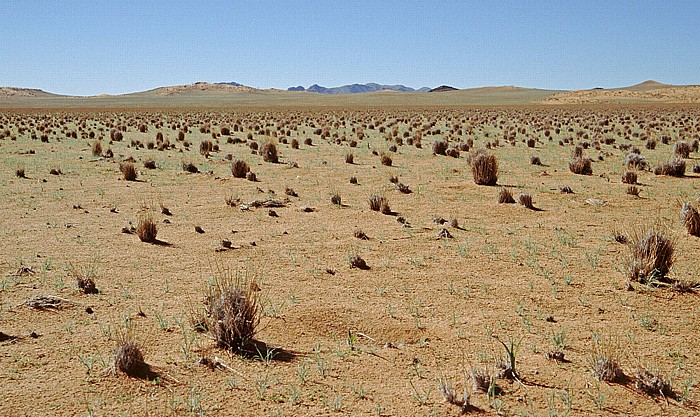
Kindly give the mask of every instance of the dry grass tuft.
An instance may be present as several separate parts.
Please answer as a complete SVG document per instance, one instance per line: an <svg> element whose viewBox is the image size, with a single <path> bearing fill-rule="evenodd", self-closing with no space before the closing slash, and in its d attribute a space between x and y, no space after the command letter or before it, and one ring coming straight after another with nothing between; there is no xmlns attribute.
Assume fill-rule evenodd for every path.
<svg viewBox="0 0 700 417"><path fill-rule="evenodd" d="M686 168L686 163L683 159L679 158L675 158L665 163L661 164L654 169L654 175L663 175L677 177L684 177Z"/></svg>
<svg viewBox="0 0 700 417"><path fill-rule="evenodd" d="M369 238L362 230L358 228L359 229L355 229L353 234L355 238L357 238L363 240L369 240Z"/></svg>
<svg viewBox="0 0 700 417"><path fill-rule="evenodd" d="M437 382L437 388L443 399L447 403L460 407L460 413L465 414L471 409L470 400L470 395L468 389L465 387L462 398L460 399L452 385L452 383L443 377L440 377Z"/></svg>
<svg viewBox="0 0 700 417"><path fill-rule="evenodd" d="M277 150L275 143L271 141L267 141L263 146L260 152L265 162L274 163L278 163L279 161Z"/></svg>
<svg viewBox="0 0 700 417"><path fill-rule="evenodd" d="M156 242L157 230L157 226L153 215L151 210L144 206L139 213L137 217L138 222L137 229L137 234L142 242L152 243Z"/></svg>
<svg viewBox="0 0 700 417"><path fill-rule="evenodd" d="M191 173L198 173L199 171L197 167L197 166L190 162L187 162L183 161L182 163L182 167L183 171Z"/></svg>
<svg viewBox="0 0 700 417"><path fill-rule="evenodd" d="M143 164L146 169L156 169L156 162L152 159L146 159Z"/></svg>
<svg viewBox="0 0 700 417"><path fill-rule="evenodd" d="M687 202L683 204L681 211L681 218L685 227L689 234L693 236L700 237L700 215L690 202Z"/></svg>
<svg viewBox="0 0 700 417"><path fill-rule="evenodd" d="M69 275L75 278L78 289L85 294L97 294L100 292L96 287L94 279L96 273L94 265L90 265L84 268L77 267L72 264L69 264Z"/></svg>
<svg viewBox="0 0 700 417"><path fill-rule="evenodd" d="M639 195L641 191L641 189L634 185L629 185L626 190L626 194L631 195L637 197L639 197Z"/></svg>
<svg viewBox="0 0 700 417"><path fill-rule="evenodd" d="M496 156L483 149L479 149L469 156L468 161L471 166L472 173L474 181L477 185L482 185L493 186L497 184L498 176L498 162Z"/></svg>
<svg viewBox="0 0 700 417"><path fill-rule="evenodd" d="M690 152L691 154L692 149L691 145L685 142L678 142L674 144L674 146L673 151L676 156L680 158L689 158Z"/></svg>
<svg viewBox="0 0 700 417"><path fill-rule="evenodd" d="M228 268L218 265L205 291L205 305L204 310L205 326L219 347L230 350L236 353L244 353L249 343L253 341L262 313L262 307L258 296L259 288L255 278L249 278L247 273L243 272L232 273Z"/></svg>
<svg viewBox="0 0 700 417"><path fill-rule="evenodd" d="M652 397L659 396L670 398L676 398L671 383L661 373L654 373L646 369L642 368L635 374L635 387L639 390Z"/></svg>
<svg viewBox="0 0 700 417"><path fill-rule="evenodd" d="M629 247L630 252L625 259L625 270L630 281L635 281L644 284L656 281L663 281L674 262L674 249L675 243L674 239L665 232L658 228L642 228L633 232L629 239L630 242Z"/></svg>
<svg viewBox="0 0 700 417"><path fill-rule="evenodd" d="M231 166L231 171L234 178L245 178L250 169L248 165L244 160L236 158L232 161Z"/></svg>
<svg viewBox="0 0 700 417"><path fill-rule="evenodd" d="M370 269L368 265L366 263L359 255L356 254L352 256L349 259L350 268L357 268L362 270L366 270Z"/></svg>
<svg viewBox="0 0 700 417"><path fill-rule="evenodd" d="M594 348L590 358L590 365L591 371L595 379L599 381L612 382L620 382L626 377L619 364L620 356L620 349L618 340L611 338L606 340L594 340Z"/></svg>
<svg viewBox="0 0 700 417"><path fill-rule="evenodd" d="M442 139L441 139L434 141L432 147L433 154L438 155L446 155L446 152L448 148L448 142Z"/></svg>
<svg viewBox="0 0 700 417"><path fill-rule="evenodd" d="M382 165L388 166L392 166L393 160L392 162L392 158L385 154L382 154L380 158L380 161Z"/></svg>
<svg viewBox="0 0 700 417"><path fill-rule="evenodd" d="M101 156L102 152L102 145L100 141L95 141L91 147L92 155L97 157Z"/></svg>
<svg viewBox="0 0 700 417"><path fill-rule="evenodd" d="M345 162L349 164L353 164L354 162L354 157L353 153L349 152L350 153L345 154Z"/></svg>
<svg viewBox="0 0 700 417"><path fill-rule="evenodd" d="M368 200L370 208L373 211L379 211L383 208L381 207L387 206L388 208L388 204L387 201L385 197L378 194L372 194L369 198Z"/></svg>
<svg viewBox="0 0 700 417"><path fill-rule="evenodd" d="M534 204L533 206L532 198L529 194L525 193L523 193L518 196L518 203L529 209L534 209Z"/></svg>
<svg viewBox="0 0 700 417"><path fill-rule="evenodd" d="M473 385L473 392L488 392L493 383L493 377L490 372L486 369L472 368L470 374Z"/></svg>
<svg viewBox="0 0 700 417"><path fill-rule="evenodd" d="M532 165L541 166L542 164L541 159L538 157L540 156L532 155L530 158L530 164Z"/></svg>
<svg viewBox="0 0 700 417"><path fill-rule="evenodd" d="M144 356L140 345L136 340L132 324L129 319L124 329L119 329L116 333L116 337L117 347L113 354L113 368L130 376L136 376L142 374L143 369L148 366L144 360Z"/></svg>
<svg viewBox="0 0 700 417"><path fill-rule="evenodd" d="M25 168L24 167L20 167L16 169L15 174L18 178L26 178Z"/></svg>
<svg viewBox="0 0 700 417"><path fill-rule="evenodd" d="M569 164L569 168L571 172L576 174L583 175L592 175L593 171L591 166L592 160L589 158L579 157L575 157L570 160Z"/></svg>
<svg viewBox="0 0 700 417"><path fill-rule="evenodd" d="M622 183L629 184L636 184L637 182L638 177L636 172L632 171L626 171L626 172L622 174Z"/></svg>
<svg viewBox="0 0 700 417"><path fill-rule="evenodd" d="M123 176L124 180L129 181L136 181L138 174L134 164L130 162L121 162L120 165L120 170Z"/></svg>
<svg viewBox="0 0 700 417"><path fill-rule="evenodd" d="M509 188L505 187L501 187L499 191L498 198L498 203L505 204L511 204L515 203L515 201Z"/></svg>

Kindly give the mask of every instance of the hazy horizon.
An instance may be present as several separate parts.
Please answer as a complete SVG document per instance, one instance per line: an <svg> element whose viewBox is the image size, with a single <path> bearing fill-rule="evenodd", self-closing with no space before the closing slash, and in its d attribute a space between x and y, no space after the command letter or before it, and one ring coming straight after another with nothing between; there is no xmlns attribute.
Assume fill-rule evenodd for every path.
<svg viewBox="0 0 700 417"><path fill-rule="evenodd" d="M338 5L322 1L280 2L143 2L75 1L55 3L35 1L3 3L0 12L5 17L0 52L6 59L0 70L0 86L41 89L51 93L81 96L105 94L123 94L197 82L235 82L261 89L319 85L331 87L357 83L400 84L414 88L450 85L459 88L512 85L521 87L557 90L624 87L649 80L678 85L697 84L700 65L700 8L692 1L663 2L651 1L569 3L552 1L455 2L383 2L351 1Z"/></svg>

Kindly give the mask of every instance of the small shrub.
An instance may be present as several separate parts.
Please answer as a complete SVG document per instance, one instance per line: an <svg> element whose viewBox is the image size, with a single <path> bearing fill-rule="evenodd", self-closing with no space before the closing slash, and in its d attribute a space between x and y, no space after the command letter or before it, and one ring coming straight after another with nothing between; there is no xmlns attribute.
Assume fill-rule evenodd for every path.
<svg viewBox="0 0 700 417"><path fill-rule="evenodd" d="M683 204L681 211L681 218L685 227L689 234L693 236L700 237L700 215L691 203L687 202Z"/></svg>
<svg viewBox="0 0 700 417"><path fill-rule="evenodd" d="M245 178L250 169L248 165L244 160L236 158L232 161L231 166L231 171L234 178Z"/></svg>
<svg viewBox="0 0 700 417"><path fill-rule="evenodd" d="M511 204L515 203L515 201L509 188L505 187L501 187L499 191L498 198L498 203L505 204Z"/></svg>
<svg viewBox="0 0 700 417"><path fill-rule="evenodd" d="M130 320L125 329L117 331L117 347L113 354L113 368L130 376L136 376L142 374L142 370L147 367L140 345L136 340L131 322Z"/></svg>
<svg viewBox="0 0 700 417"><path fill-rule="evenodd" d="M590 158L577 157L570 160L569 164L569 168L571 172L581 175L592 175L592 169L591 165L592 161Z"/></svg>
<svg viewBox="0 0 700 417"><path fill-rule="evenodd" d="M76 280L77 288L85 294L95 294L99 293L94 280L96 273L95 269L93 265L83 268L76 267L72 264L69 265L70 269L69 274Z"/></svg>
<svg viewBox="0 0 700 417"><path fill-rule="evenodd" d="M345 162L348 164L353 164L354 162L354 156L352 153L349 153L345 154Z"/></svg>
<svg viewBox="0 0 700 417"><path fill-rule="evenodd" d="M304 140L304 144L308 146L312 146L313 144L312 138L308 137Z"/></svg>
<svg viewBox="0 0 700 417"><path fill-rule="evenodd" d="M351 176L349 180L350 184L358 184L358 182L357 178L353 176L352 178Z"/></svg>
<svg viewBox="0 0 700 417"><path fill-rule="evenodd" d="M248 171L245 177L247 180L253 182L257 182L257 177L255 173L251 171Z"/></svg>
<svg viewBox="0 0 700 417"><path fill-rule="evenodd" d="M482 185L493 186L497 184L498 174L498 161L494 155L480 148L471 155L468 161L470 163L474 182L478 185Z"/></svg>
<svg viewBox="0 0 700 417"><path fill-rule="evenodd" d="M143 164L146 169L156 169L156 164L154 160L152 159L146 159Z"/></svg>
<svg viewBox="0 0 700 417"><path fill-rule="evenodd" d="M203 140L200 144L199 151L200 149L200 154L207 156L213 151L213 145L211 141L207 140Z"/></svg>
<svg viewBox="0 0 700 417"><path fill-rule="evenodd" d="M626 172L622 174L622 183L629 184L636 184L637 182L638 177L636 172L632 171L626 171Z"/></svg>
<svg viewBox="0 0 700 417"><path fill-rule="evenodd" d="M144 207L138 215L137 235L142 242L152 243L156 242L157 230L157 225L152 214L150 210Z"/></svg>
<svg viewBox="0 0 700 417"><path fill-rule="evenodd" d="M278 163L279 161L278 157L277 148L273 141L268 141L263 146L260 152L265 162L274 163Z"/></svg>
<svg viewBox="0 0 700 417"><path fill-rule="evenodd" d="M340 206L342 201L341 197L339 194L335 193L331 196L331 200L332 204Z"/></svg>
<svg viewBox="0 0 700 417"><path fill-rule="evenodd" d="M686 167L686 163L683 159L679 158L674 158L666 163L658 166L654 169L654 175L662 175L678 177L683 177L685 173Z"/></svg>
<svg viewBox="0 0 700 417"><path fill-rule="evenodd" d="M675 244L674 240L663 231L656 228L643 228L634 232L630 238L629 253L625 260L625 269L629 280L638 282L644 284L654 281L663 281L674 262L674 250Z"/></svg>
<svg viewBox="0 0 700 417"><path fill-rule="evenodd" d="M137 178L137 171L134 164L130 162L123 162L121 163L120 164L120 170L122 174L124 179L127 181L135 181Z"/></svg>
<svg viewBox="0 0 700 417"><path fill-rule="evenodd" d="M530 164L539 166L543 164L542 163L539 157L535 155L534 155L530 157Z"/></svg>
<svg viewBox="0 0 700 417"><path fill-rule="evenodd" d="M290 144L292 149L299 149L299 141L295 138L293 139L292 139Z"/></svg>
<svg viewBox="0 0 700 417"><path fill-rule="evenodd" d="M15 173L18 178L26 178L25 168L24 167L20 167L16 169Z"/></svg>

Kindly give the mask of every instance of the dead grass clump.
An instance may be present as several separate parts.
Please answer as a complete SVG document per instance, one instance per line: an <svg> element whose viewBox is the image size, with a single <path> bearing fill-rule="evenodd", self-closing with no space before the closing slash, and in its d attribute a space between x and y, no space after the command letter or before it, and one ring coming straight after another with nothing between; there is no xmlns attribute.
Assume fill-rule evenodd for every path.
<svg viewBox="0 0 700 417"><path fill-rule="evenodd" d="M155 221L151 210L145 207L143 207L138 215L137 235L142 242L152 243L156 242L157 230L157 225Z"/></svg>
<svg viewBox="0 0 700 417"><path fill-rule="evenodd" d="M631 185L627 188L626 192L629 196L630 195L637 197L639 196L641 190L636 186L635 185Z"/></svg>
<svg viewBox="0 0 700 417"><path fill-rule="evenodd" d="M291 140L290 144L292 149L299 149L299 143L298 139L295 138Z"/></svg>
<svg viewBox="0 0 700 417"><path fill-rule="evenodd" d="M197 166L190 162L184 162L183 160L182 165L182 167L183 171L191 173L198 173L199 171L197 167Z"/></svg>
<svg viewBox="0 0 700 417"><path fill-rule="evenodd" d="M451 382L442 377L437 380L437 388L446 403L460 407L461 414L466 414L471 409L470 400L470 395L466 385L461 400L453 387Z"/></svg>
<svg viewBox="0 0 700 417"><path fill-rule="evenodd" d="M651 227L653 228L642 228L633 232L630 238L630 244L628 245L630 252L625 260L625 269L629 280L638 282L644 284L654 281L660 281L664 280L674 261L674 251L675 241L667 233L660 229Z"/></svg>
<svg viewBox="0 0 700 417"><path fill-rule="evenodd" d="M358 228L359 229L355 229L353 234L355 238L357 238L363 240L369 240L369 238L362 230Z"/></svg>
<svg viewBox="0 0 700 417"><path fill-rule="evenodd" d="M471 166L472 173L474 181L477 185L482 185L493 186L497 184L498 176L498 162L496 156L483 149L479 149L469 156L468 162Z"/></svg>
<svg viewBox="0 0 700 417"><path fill-rule="evenodd" d="M635 387L641 391L652 397L659 396L670 398L676 398L671 383L661 373L654 373L646 369L642 368L635 374Z"/></svg>
<svg viewBox="0 0 700 417"><path fill-rule="evenodd" d="M472 368L470 374L473 385L473 392L488 392L490 388L494 382L493 379L494 379L490 372L486 369Z"/></svg>
<svg viewBox="0 0 700 417"><path fill-rule="evenodd" d="M378 194L373 194L368 198L370 209L373 211L379 211L383 208L381 207L387 206L388 208L388 204L387 201L385 197Z"/></svg>
<svg viewBox="0 0 700 417"><path fill-rule="evenodd" d="M260 321L262 310L261 304L258 296L259 288L255 279L248 278L247 274L241 272L233 273L222 266L218 266L205 292L205 307L206 327L219 347L239 353L244 352L246 347L253 339Z"/></svg>
<svg viewBox="0 0 700 417"><path fill-rule="evenodd" d="M541 166L542 164L541 159L538 157L540 156L532 155L530 158L530 164L532 165Z"/></svg>
<svg viewBox="0 0 700 417"><path fill-rule="evenodd" d="M265 162L274 163L278 163L279 161L278 157L277 148L273 141L267 141L263 146L260 152Z"/></svg>
<svg viewBox="0 0 700 417"><path fill-rule="evenodd" d="M446 152L448 148L448 142L442 139L441 139L434 141L432 147L433 154L438 155L446 155Z"/></svg>
<svg viewBox="0 0 700 417"><path fill-rule="evenodd" d="M203 140L200 144L199 151L200 149L200 154L207 156L213 151L213 145L211 141L207 140Z"/></svg>
<svg viewBox="0 0 700 417"><path fill-rule="evenodd" d="M515 203L515 201L509 188L505 187L501 187L499 191L498 198L498 203L503 204L511 204Z"/></svg>
<svg viewBox="0 0 700 417"><path fill-rule="evenodd" d="M26 178L25 168L24 167L20 167L16 169L15 174L18 178Z"/></svg>
<svg viewBox="0 0 700 417"><path fill-rule="evenodd" d="M285 194L289 196L296 197L298 197L298 194L292 188L288 187L286 187L285 190Z"/></svg>
<svg viewBox="0 0 700 417"><path fill-rule="evenodd" d="M337 193L333 193L331 197L331 202L332 204L340 206L342 201L341 195Z"/></svg>
<svg viewBox="0 0 700 417"><path fill-rule="evenodd" d="M61 175L62 173L61 169L57 167L53 168L51 168L49 172L51 176L52 175Z"/></svg>
<svg viewBox="0 0 700 417"><path fill-rule="evenodd" d="M354 177L350 177L349 182L350 184L354 184L354 185L358 184L358 182L357 178L353 176Z"/></svg>
<svg viewBox="0 0 700 417"><path fill-rule="evenodd" d="M619 364L620 356L620 351L619 344L615 339L611 338L607 340L595 340L593 351L590 358L590 365L591 371L595 379L599 381L610 382L621 382L625 376Z"/></svg>
<svg viewBox="0 0 700 417"><path fill-rule="evenodd" d="M125 162L127 163L122 162L121 164L120 162L120 170L123 176L124 180L129 181L135 181L137 178L137 171L134 164L130 162Z"/></svg>
<svg viewBox="0 0 700 417"><path fill-rule="evenodd" d="M629 184L636 184L637 182L637 173L633 171L626 171L626 172L622 174L622 183Z"/></svg>
<svg viewBox="0 0 700 417"><path fill-rule="evenodd" d="M687 202L683 204L681 211L681 217L685 227L689 234L693 236L700 237L700 215L690 202Z"/></svg>
<svg viewBox="0 0 700 417"><path fill-rule="evenodd" d="M236 158L232 162L231 167L231 171L234 178L245 178L250 169L248 165L244 160Z"/></svg>
<svg viewBox="0 0 700 417"><path fill-rule="evenodd" d="M406 185L400 182L398 182L394 184L395 189L400 192L404 194L408 194L412 193L412 190L410 190L409 186Z"/></svg>
<svg viewBox="0 0 700 417"><path fill-rule="evenodd" d="M638 153L632 152L627 154L624 162L628 169L644 170L648 168L648 164L644 156Z"/></svg>
<svg viewBox="0 0 700 417"><path fill-rule="evenodd" d="M563 186L561 187L560 188L560 193L565 194L572 194L574 193L570 186Z"/></svg>
<svg viewBox="0 0 700 417"><path fill-rule="evenodd" d="M308 146L312 146L313 145L313 141L312 138L308 137L304 140L304 144Z"/></svg>
<svg viewBox="0 0 700 417"><path fill-rule="evenodd" d="M349 153L345 154L345 162L349 164L353 164L354 162L354 156L352 153Z"/></svg>
<svg viewBox="0 0 700 417"><path fill-rule="evenodd" d="M257 182L257 176L254 172L250 171L246 174L245 178L249 181L253 182Z"/></svg>
<svg viewBox="0 0 700 417"><path fill-rule="evenodd" d="M382 154L380 158L381 164L387 166L392 166L392 162L393 164L392 158L385 154Z"/></svg>
<svg viewBox="0 0 700 417"><path fill-rule="evenodd" d="M121 329L116 332L116 337L117 347L113 354L113 368L130 376L136 376L141 374L146 365L140 344L136 340L133 328L129 319L125 329Z"/></svg>
<svg viewBox="0 0 700 417"><path fill-rule="evenodd" d="M675 158L664 164L661 164L654 169L654 175L662 175L678 177L683 177L685 173L686 167L686 163L683 159L679 158Z"/></svg>
<svg viewBox="0 0 700 417"><path fill-rule="evenodd" d="M532 198L529 194L525 193L523 193L518 196L518 203L529 209L534 209L534 204L533 206Z"/></svg>
<svg viewBox="0 0 700 417"><path fill-rule="evenodd" d="M97 142L94 142L91 148L92 152L92 155L97 157L101 156L102 152L102 145L100 141L95 141Z"/></svg>
<svg viewBox="0 0 700 417"><path fill-rule="evenodd" d="M359 255L356 254L352 256L349 259L350 268L357 268L362 270L366 270L370 269L368 265L366 263Z"/></svg>
<svg viewBox="0 0 700 417"><path fill-rule="evenodd" d="M676 142L673 149L674 155L675 155L680 158L688 158L692 150L691 145L685 142Z"/></svg>
<svg viewBox="0 0 700 417"><path fill-rule="evenodd" d="M576 174L583 175L592 175L593 171L591 165L592 161L590 158L578 157L574 157L569 162L569 168L571 172Z"/></svg>
<svg viewBox="0 0 700 417"><path fill-rule="evenodd" d="M100 293L96 286L94 278L96 274L95 270L94 265L90 265L84 268L77 267L72 264L70 264L69 276L70 275L75 278L78 289L85 294L96 294Z"/></svg>
<svg viewBox="0 0 700 417"><path fill-rule="evenodd" d="M146 169L156 169L156 162L152 159L146 159L143 164Z"/></svg>

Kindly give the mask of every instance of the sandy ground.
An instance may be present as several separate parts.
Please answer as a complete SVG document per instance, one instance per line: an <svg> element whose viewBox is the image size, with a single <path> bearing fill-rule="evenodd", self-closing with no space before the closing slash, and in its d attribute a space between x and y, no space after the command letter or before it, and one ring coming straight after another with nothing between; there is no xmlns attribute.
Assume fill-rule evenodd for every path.
<svg viewBox="0 0 700 417"><path fill-rule="evenodd" d="M7 336L0 343L0 415L459 415L459 407L444 402L436 386L440 378L451 382L461 398L465 386L470 394L470 413L488 415L698 415L699 295L635 284L627 291L623 265L629 249L611 238L614 228L625 234L640 226L660 223L675 239L676 256L670 277L697 281L700 240L687 234L679 221L680 201L697 201L700 177L691 171L699 153L691 152L685 178L672 178L639 170L640 197L629 196L619 178L625 170L622 143L638 147L652 167L671 158L673 142L697 138L700 110L695 107L589 107L584 109L526 107L483 109L383 109L186 111L6 112L0 115L1 128L18 137L0 139L2 256L0 260L0 332ZM257 278L264 312L256 339L266 344L270 353L244 358L216 347L209 334L194 332L188 313L202 304L205 288L219 264ZM464 152L457 158L432 155L432 142L445 136L454 144L472 139L476 148L499 139L492 151L499 160L498 184L532 196L537 212L516 204L497 204L498 187L476 186ZM150 378L134 378L112 370L113 340L126 321L131 322L151 370ZM506 352L498 340L521 342L516 357L518 380L496 379L501 395L472 392L471 369L492 370ZM227 143L227 136L218 137L219 150L204 158L198 144L213 137L198 130L208 121L212 132L238 122L245 132L231 132L234 139L277 142L280 164L266 163L244 143ZM590 371L596 345L616 351L627 382L597 382ZM151 245L120 231L135 222L143 204L155 208L159 239L169 245ZM643 366L671 380L676 399L647 395L635 387L635 377ZM574 143L587 142L594 175L575 175L567 169ZM78 292L70 267L94 271L98 295ZM267 208L228 207L227 196L245 203L269 198L287 202L271 217ZM259 182L232 178L227 153L246 160ZM24 304L38 294L62 298L60 309L37 312ZM155 141L158 131L176 147L165 151L130 146L131 140ZM374 192L386 196L394 215L370 211L367 199ZM138 181L123 181L118 163L131 155L136 161ZM425 124L421 149L407 145L403 133L413 126L410 137ZM114 158L93 157L90 146L99 138ZM129 125L121 142L108 143L112 126ZM189 150L176 140L178 125L187 121ZM404 143L391 153L386 136L395 128ZM349 257L360 255L371 269L349 268ZM412 189L410 194L399 193L388 180L393 176ZM212 370L198 361L218 357L227 366ZM645 149L640 132L660 141L655 151ZM327 127L343 141L323 139L313 131ZM196 164L201 172L194 175L181 170L183 160ZM47 144L30 135L46 124ZM361 127L365 135L353 149L347 144ZM393 166L384 166L372 150L391 156ZM560 348L566 360L550 360L544 355ZM283 137L300 140L299 150L278 141ZM512 146L503 137L512 127L517 132ZM457 227L434 222L436 217L457 221ZM364 230L370 240L354 238L356 228ZM232 249L220 251L222 238L232 241ZM156 170L144 169L142 162L155 159ZM544 166L530 165L530 156L538 155ZM333 193L342 196L342 205L330 203ZM160 215L160 203L170 209L172 216ZM136 130L141 122L150 125L146 134ZM347 152L354 153L354 164L344 163ZM24 167L27 179L16 177L17 168ZM561 186L570 186L574 194L560 194ZM299 197L286 196L285 188L293 188ZM76 140L65 135L81 127ZM437 238L444 227L452 238ZM614 143L596 145L603 138L615 139ZM533 149L523 141L537 139Z"/></svg>

